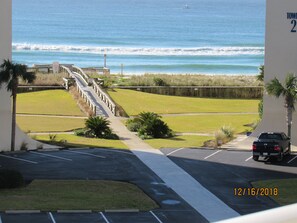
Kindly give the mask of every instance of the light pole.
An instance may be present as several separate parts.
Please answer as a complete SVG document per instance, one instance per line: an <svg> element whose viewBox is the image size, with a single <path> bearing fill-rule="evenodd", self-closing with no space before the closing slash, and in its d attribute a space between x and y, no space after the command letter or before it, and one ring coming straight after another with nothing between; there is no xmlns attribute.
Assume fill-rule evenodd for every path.
<svg viewBox="0 0 297 223"><path fill-rule="evenodd" d="M106 48L104 51L104 68L108 67L106 65L106 57L107 59Z"/></svg>

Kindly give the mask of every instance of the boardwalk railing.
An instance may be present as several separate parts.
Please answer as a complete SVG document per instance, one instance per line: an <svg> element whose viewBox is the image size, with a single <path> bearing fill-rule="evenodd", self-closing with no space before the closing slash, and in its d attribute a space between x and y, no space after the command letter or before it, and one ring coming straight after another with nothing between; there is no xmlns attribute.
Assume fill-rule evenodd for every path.
<svg viewBox="0 0 297 223"><path fill-rule="evenodd" d="M92 85L94 86L92 86L94 90L100 99L105 103L112 113L116 116L117 112L117 107L116 105L109 96L109 95L106 94L102 89L98 83L94 80L93 79Z"/></svg>
<svg viewBox="0 0 297 223"><path fill-rule="evenodd" d="M79 93L80 97L85 101L95 115L96 115L96 111L97 109L96 105L87 93L85 93L84 89L83 91L83 86L78 82L80 81L76 81L76 88ZM68 73L70 77L71 77L75 79L75 77L72 72L68 67L62 66L61 65L61 70L64 72Z"/></svg>
<svg viewBox="0 0 297 223"><path fill-rule="evenodd" d="M72 68L74 72L76 72L79 76L80 74L80 76L88 86L90 84L92 83L89 83L89 78L87 74L80 68L76 66L73 66Z"/></svg>

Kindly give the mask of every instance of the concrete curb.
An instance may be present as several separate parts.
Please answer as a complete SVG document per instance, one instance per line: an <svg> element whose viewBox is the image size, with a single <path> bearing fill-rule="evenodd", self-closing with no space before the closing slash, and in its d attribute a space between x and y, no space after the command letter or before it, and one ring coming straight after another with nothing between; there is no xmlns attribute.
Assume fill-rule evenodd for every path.
<svg viewBox="0 0 297 223"><path fill-rule="evenodd" d="M108 209L104 211L107 213L119 213L117 212L126 213L132 213L139 212L139 210L137 209L116 209L108 210Z"/></svg>
<svg viewBox="0 0 297 223"><path fill-rule="evenodd" d="M70 213L68 214L79 213L92 213L92 211L90 210L57 210L57 213L65 213L63 214L68 213L66 214Z"/></svg>
<svg viewBox="0 0 297 223"><path fill-rule="evenodd" d="M7 214L38 214L42 212L39 210L8 210L4 212Z"/></svg>

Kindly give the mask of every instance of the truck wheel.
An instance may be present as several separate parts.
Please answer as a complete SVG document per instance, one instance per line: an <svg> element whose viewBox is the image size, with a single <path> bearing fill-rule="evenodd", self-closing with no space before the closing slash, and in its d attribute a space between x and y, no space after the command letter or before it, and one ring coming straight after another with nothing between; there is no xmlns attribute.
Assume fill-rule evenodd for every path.
<svg viewBox="0 0 297 223"><path fill-rule="evenodd" d="M288 155L290 156L291 154L291 145L289 143L287 154Z"/></svg>
<svg viewBox="0 0 297 223"><path fill-rule="evenodd" d="M258 161L259 157L260 156L254 155L253 156L253 160Z"/></svg>

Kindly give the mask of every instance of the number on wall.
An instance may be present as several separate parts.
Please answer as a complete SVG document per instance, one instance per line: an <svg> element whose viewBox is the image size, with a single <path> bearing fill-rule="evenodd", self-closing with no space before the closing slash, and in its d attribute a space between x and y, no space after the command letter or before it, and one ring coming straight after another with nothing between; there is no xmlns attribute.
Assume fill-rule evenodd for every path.
<svg viewBox="0 0 297 223"><path fill-rule="evenodd" d="M296 21L295 19L291 21L291 23L293 26L291 30L291 32L296 32L297 19Z"/></svg>

